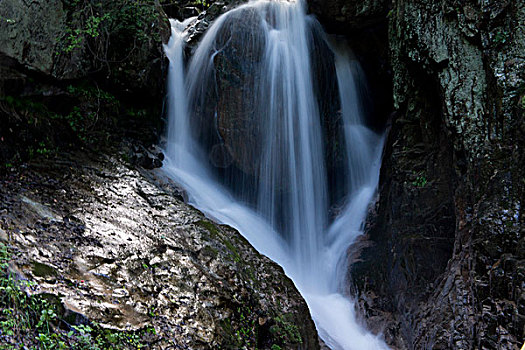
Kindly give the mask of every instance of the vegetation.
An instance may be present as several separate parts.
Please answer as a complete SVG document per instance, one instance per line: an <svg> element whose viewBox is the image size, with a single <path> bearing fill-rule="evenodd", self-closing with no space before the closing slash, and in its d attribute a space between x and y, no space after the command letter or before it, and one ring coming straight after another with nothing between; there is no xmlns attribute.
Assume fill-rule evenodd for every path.
<svg viewBox="0 0 525 350"><path fill-rule="evenodd" d="M295 324L291 319L290 315L284 314L274 318L275 324L270 328L270 332L275 336L282 341L283 344L295 344L302 343L302 339L298 328Z"/></svg>
<svg viewBox="0 0 525 350"><path fill-rule="evenodd" d="M258 348L258 346L269 346L273 350L287 349L292 345L302 344L303 343L299 329L293 322L291 315L286 314L277 316L260 324L258 321L258 315L249 308L246 303L243 306L237 307L235 315L236 322L233 324L230 318L225 319L221 324L225 334L225 338L229 340L230 344L226 348ZM261 340L261 333L265 333L269 331L269 338ZM274 343L264 345L257 343L262 340L266 341L270 340ZM262 338L266 338L268 336L263 336Z"/></svg>
<svg viewBox="0 0 525 350"><path fill-rule="evenodd" d="M92 53L99 62L106 65L121 62L129 58L130 53L138 48L141 43L151 40L160 40L159 33L151 30L159 19L154 0L89 1L85 0L66 0L64 2L69 13L69 25L60 41L60 49L58 53L66 54L85 47ZM130 42L134 45L130 47L116 47L118 42ZM134 38L130 41L124 40L120 37Z"/></svg>
<svg viewBox="0 0 525 350"><path fill-rule="evenodd" d="M211 6L211 2L210 1L202 0L195 0L194 2L194 6L195 5L203 10L205 10Z"/></svg>
<svg viewBox="0 0 525 350"><path fill-rule="evenodd" d="M159 54L154 49L161 50L160 33L169 34L169 25L165 17L159 14L156 0L63 0L63 6L67 21L57 41L54 60L57 78L41 83L40 76L30 72L16 89L6 89L6 95L0 95L0 117L3 121L0 136L0 173L19 163L38 157L52 158L60 150L76 149L83 147L102 149L114 144L122 135L115 135L115 130L125 130L116 126L125 125L126 135L153 142L161 125L162 93L155 94L156 89L160 89L161 62L155 61ZM139 92L137 86L143 88Z"/></svg>
<svg viewBox="0 0 525 350"><path fill-rule="evenodd" d="M9 263L10 255L5 244L0 243L0 350L15 349L62 349L92 350L142 349L145 345L144 339L156 334L152 327L136 332L121 332L101 328L96 323L72 325L61 316L62 310L60 302L47 295L30 294L29 292L34 290L35 284L28 281L18 279L9 270Z"/></svg>
<svg viewBox="0 0 525 350"><path fill-rule="evenodd" d="M412 183L412 185L413 185L417 187L421 187L419 188L425 187L428 182L427 178L423 175L419 175Z"/></svg>
<svg viewBox="0 0 525 350"><path fill-rule="evenodd" d="M228 344L227 344L226 348L257 348L257 333L258 329L254 315L248 306L244 305L237 307L235 318L240 323L233 323L231 319L227 318L221 322L221 326L224 332L224 336Z"/></svg>
<svg viewBox="0 0 525 350"><path fill-rule="evenodd" d="M93 85L86 84L70 85L65 88L67 93L65 101L70 103L69 107L61 106L55 110L51 109L52 104L29 97L5 96L0 98L0 109L7 112L12 122L7 124L15 135L17 129L28 130L18 135L29 138L24 140L19 137L15 142L24 142L24 147L17 149L17 154L5 164L10 164L14 161L31 159L37 156L52 157L61 147L69 148L75 144L88 145L98 145L110 136L105 133L110 126L115 124L115 118L118 114L120 105L119 101L111 94Z"/></svg>
<svg viewBox="0 0 525 350"><path fill-rule="evenodd" d="M496 31L496 32L493 36L493 40L495 44L504 44L509 40L510 34L506 31L499 29L501 30Z"/></svg>
<svg viewBox="0 0 525 350"><path fill-rule="evenodd" d="M257 348L259 345L260 338L272 339L271 350L277 350L287 348L293 344L301 344L302 340L300 332L291 315L286 314L282 315L277 315L261 324L258 321L259 315L250 308L250 302L245 302L235 308L234 317L223 320L221 324L227 344L226 348ZM211 222L207 220L200 220L195 223L209 232L211 237L222 242L228 251L228 256L242 267L241 274L245 274L245 277L257 283L253 270L249 263L243 261L236 247L225 236L221 235L217 227Z"/></svg>

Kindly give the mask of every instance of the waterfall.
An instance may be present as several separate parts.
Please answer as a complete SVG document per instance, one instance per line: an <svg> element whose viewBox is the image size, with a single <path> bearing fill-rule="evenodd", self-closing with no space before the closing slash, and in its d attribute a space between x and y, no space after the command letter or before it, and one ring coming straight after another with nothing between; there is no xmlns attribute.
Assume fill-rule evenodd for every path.
<svg viewBox="0 0 525 350"><path fill-rule="evenodd" d="M352 299L344 295L348 247L361 232L368 207L375 193L378 181L383 137L366 126L360 91L363 82L359 66L346 46L330 42L314 18L306 15L303 2L256 0L232 10L218 18L207 31L187 64L184 58L185 29L190 21L183 23L172 20L172 37L164 49L170 61L168 96L168 110L169 116L164 171L186 190L189 202L215 220L238 229L258 251L280 264L295 283L307 302L320 335L327 345L334 349L387 349L382 341L368 332L357 323ZM332 79L339 108L327 114L323 95L331 95L319 87L319 76ZM314 56L315 51L333 67L333 73L314 74L319 65ZM327 140L326 124L338 124L341 130L335 140ZM342 155L337 168L327 163L333 147ZM329 180L330 176L343 179L335 182L343 196L333 196L334 182ZM338 206L337 215L331 214L333 206Z"/></svg>

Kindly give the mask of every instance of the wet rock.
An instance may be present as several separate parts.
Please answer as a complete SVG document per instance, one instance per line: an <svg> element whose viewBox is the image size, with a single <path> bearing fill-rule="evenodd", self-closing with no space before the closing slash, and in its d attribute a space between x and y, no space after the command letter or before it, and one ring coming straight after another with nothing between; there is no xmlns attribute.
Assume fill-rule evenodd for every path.
<svg viewBox="0 0 525 350"><path fill-rule="evenodd" d="M362 97L370 127L377 129L382 129L387 121L389 116L392 112L392 73L389 60L389 49L388 26L389 18L392 14L392 1L386 0L355 1L351 0L307 0L308 12L320 22L326 32L333 36L331 43L346 42L351 49L354 56L360 63L366 77L367 92ZM341 129L333 122L330 130L328 130L329 139L336 139L335 131ZM325 98L319 103L323 108L323 103L327 106L336 106L338 102L332 102L330 98ZM329 66L324 58L322 70L328 70ZM324 87L320 90L322 94L329 90ZM321 85L324 78L324 72L320 79ZM333 111L328 114L334 115ZM323 51L322 55L326 55Z"/></svg>
<svg viewBox="0 0 525 350"><path fill-rule="evenodd" d="M141 145L133 145L131 152L131 163L137 165L149 170L162 167L162 162L164 159L164 155L160 149L156 146L151 146L147 149Z"/></svg>
<svg viewBox="0 0 525 350"><path fill-rule="evenodd" d="M318 342L315 327L309 315L308 308L293 284L276 264L257 253L239 233L228 227L215 224L198 212L171 195L176 190L160 171L149 172L129 169L118 158L78 154L48 160L43 159L0 178L0 228L8 233L10 246L13 252L12 265L29 279L36 282L35 293L47 293L58 297L70 324L96 322L103 327L122 330L134 330L153 327L158 335L150 346L156 349L171 347L187 349L232 348L253 348L268 349L275 345L285 348L318 348ZM28 206L20 199L22 195L45 206L62 218L56 220L40 215L38 206ZM23 215L32 210L34 215Z"/></svg>
<svg viewBox="0 0 525 350"><path fill-rule="evenodd" d="M218 39L220 45L225 47L215 58L217 89L217 114L218 130L237 167L249 174L256 174L259 168L259 163L263 138L260 125L263 121L255 117L259 114L254 110L258 96L254 93L256 84L261 78L256 72L260 72L260 66L264 51L264 34L263 29L256 25L258 14L251 9L245 10L236 12L223 27Z"/></svg>
<svg viewBox="0 0 525 350"><path fill-rule="evenodd" d="M194 122L202 143L206 144L210 164L234 175L225 178L233 178L239 175L251 181L259 176L264 143L266 139L261 126L267 123L264 110L259 110L257 87L262 78L261 73L264 69L262 60L266 49L265 29L257 13L253 8L243 8L229 14L216 35L216 46L222 48L213 57L213 69L208 80L203 81L205 85L199 97L205 100L204 108L196 107ZM341 119L338 113L340 108L333 56L324 38L319 32L312 30L312 50L315 54L313 61L313 77L319 84L315 93L319 103L323 126L325 130L328 153L335 156L330 161L330 171L334 173L342 168L341 148L336 149L339 126L336 121ZM189 31L205 22L201 17L191 25Z"/></svg>
<svg viewBox="0 0 525 350"><path fill-rule="evenodd" d="M216 18L234 8L248 1L246 0L228 0L224 1L212 1L210 6L205 10L199 13L196 19L189 25L188 30L187 42L188 42L190 50L196 49L196 46L208 28ZM192 16L180 16L184 19L191 17Z"/></svg>

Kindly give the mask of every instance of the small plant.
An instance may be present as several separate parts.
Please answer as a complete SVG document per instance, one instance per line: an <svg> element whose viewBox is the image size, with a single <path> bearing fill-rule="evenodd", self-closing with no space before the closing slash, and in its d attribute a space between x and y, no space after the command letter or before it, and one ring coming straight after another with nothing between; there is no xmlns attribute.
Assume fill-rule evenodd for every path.
<svg viewBox="0 0 525 350"><path fill-rule="evenodd" d="M69 53L80 47L83 40L83 38L81 35L82 31L79 29L67 29L65 38L63 39L65 43L62 52L67 53Z"/></svg>
<svg viewBox="0 0 525 350"><path fill-rule="evenodd" d="M76 29L68 28L66 31L66 35L63 40L62 51L64 53L69 53L81 47L81 45L86 37L97 38L100 34L100 26L103 21L108 19L110 15L105 13L103 16L94 16L92 15L87 18L84 28L74 28Z"/></svg>
<svg viewBox="0 0 525 350"><path fill-rule="evenodd" d="M84 46L95 55L98 61L108 68L111 63L127 61L132 50L136 50L136 46L114 52L109 52L111 38L124 35L136 39L137 43L153 40L160 41L160 36L157 30L151 30L159 19L159 15L156 9L154 0L121 0L103 3L77 0L63 0L64 4L70 15L69 27L59 41L59 50L55 53L58 55L70 53ZM113 57L114 54L122 54L122 57Z"/></svg>
<svg viewBox="0 0 525 350"><path fill-rule="evenodd" d="M110 13L107 13L102 16L89 16L86 24L85 33L86 34L93 38L97 37L100 35L99 28L102 21L106 20L110 17Z"/></svg>
<svg viewBox="0 0 525 350"><path fill-rule="evenodd" d="M417 177L415 181L412 182L412 186L413 185L417 187L425 187L428 182L425 176L421 175Z"/></svg>
<svg viewBox="0 0 525 350"><path fill-rule="evenodd" d="M509 37L509 33L506 31L502 30L498 30L494 36L493 39L494 43L499 44L504 44L508 41Z"/></svg>
<svg viewBox="0 0 525 350"><path fill-rule="evenodd" d="M275 324L270 328L270 332L282 340L283 344L291 344L302 343L301 335L298 328L290 319L289 315L282 315L274 318Z"/></svg>
<svg viewBox="0 0 525 350"><path fill-rule="evenodd" d="M156 317L156 308L153 306L152 305L149 311L148 310L148 315L151 317Z"/></svg>
<svg viewBox="0 0 525 350"><path fill-rule="evenodd" d="M240 307L238 308L239 318L240 324L241 326L236 332L237 339L240 344L247 344L245 345L251 344L252 338L254 334L255 330L255 319L250 320L248 317L250 312L249 313L249 309L245 308L244 307L242 311ZM245 311L248 313L245 315Z"/></svg>
<svg viewBox="0 0 525 350"><path fill-rule="evenodd" d="M221 326L226 336L228 343L227 348L241 349L242 348L254 348L256 343L258 326L257 327L255 314L245 305L243 306L239 306L234 312L235 318L227 318L221 322Z"/></svg>
<svg viewBox="0 0 525 350"><path fill-rule="evenodd" d="M195 0L194 3L195 5L199 5L200 6L202 10L204 10L208 9L211 5L211 3L205 0Z"/></svg>
<svg viewBox="0 0 525 350"><path fill-rule="evenodd" d="M38 145L38 147L36 150L37 153L41 155L43 155L47 157L53 152L48 148L47 147L45 142L41 141Z"/></svg>

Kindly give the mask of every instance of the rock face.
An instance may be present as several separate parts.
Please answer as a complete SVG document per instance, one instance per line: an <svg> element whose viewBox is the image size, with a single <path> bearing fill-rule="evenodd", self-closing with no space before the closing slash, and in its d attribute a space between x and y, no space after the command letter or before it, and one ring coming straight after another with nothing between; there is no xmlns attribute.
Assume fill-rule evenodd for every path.
<svg viewBox="0 0 525 350"><path fill-rule="evenodd" d="M525 323L523 208L524 186L522 171L525 165L523 146L525 141L525 37L524 33L525 5L520 2L479 3L474 1L394 1L389 17L389 38L396 114L392 121L382 172L380 197L367 229L367 247L362 250L359 262L352 265L350 274L359 302L359 308L370 327L382 332L395 348L514 349L522 345Z"/></svg>
<svg viewBox="0 0 525 350"><path fill-rule="evenodd" d="M387 13L390 1L386 0L366 0L362 1L350 0L332 0L328 1L322 0L307 0L309 11L317 16L320 21L329 27L337 27L349 29L363 28L384 21Z"/></svg>
<svg viewBox="0 0 525 350"><path fill-rule="evenodd" d="M0 3L0 55L14 59L24 67L60 79L78 79L102 70L113 84L125 84L127 88L142 89L147 92L159 92L158 81L160 77L162 51L161 40L167 41L169 34L169 25L164 13L152 3L139 7L124 1L104 2L97 5L91 4L82 4L59 0L47 1L34 1L8 0ZM132 69L140 66L140 71Z"/></svg>
<svg viewBox="0 0 525 350"><path fill-rule="evenodd" d="M167 41L170 32L167 18L161 8L152 1L141 2L125 1L80 2L76 1L29 1L8 0L0 2L0 140L0 161L7 164L30 158L39 150L46 152L64 147L105 144L108 139L116 136L124 130L152 143L158 139L162 113L162 102L164 97L166 60L162 50L162 43Z"/></svg>
<svg viewBox="0 0 525 350"><path fill-rule="evenodd" d="M176 347L186 349L233 348L255 348L268 349L275 345L285 348L316 349L319 345L315 328L305 303L293 284L276 264L258 254L239 233L228 227L218 226L177 198L178 190L158 172L133 170L114 157L97 157L75 154L48 161L35 162L23 169L11 171L0 179L0 231L13 252L11 267L21 277L37 282L34 293L48 293L59 297L68 315L76 315L70 322L97 322L103 327L124 330L133 330L154 327L158 336L150 346L154 348Z"/></svg>
<svg viewBox="0 0 525 350"><path fill-rule="evenodd" d="M264 133L266 123L265 106L260 104L262 94L261 81L267 79L264 74L265 65L264 56L266 49L266 25L261 22L260 14L254 8L245 7L232 13L225 19L217 33L215 46L222 49L213 54L213 68L209 69L207 79L202 80L204 87L197 92L196 104L191 109L195 114L194 121L198 135L208 152L211 164L229 175L224 178L239 178L238 174L247 181L256 181L261 171L260 164L263 154L263 147L267 137ZM335 139L340 137L340 105L335 71L334 56L317 25L313 23L309 37L312 55L312 76L315 88L314 92L320 111L322 124L325 131L326 148L330 150L328 164L331 174L343 169L340 145ZM195 30L203 23L207 23L207 16L201 15L189 28L190 33L196 34ZM193 44L193 36L190 36L190 44Z"/></svg>
<svg viewBox="0 0 525 350"><path fill-rule="evenodd" d="M17 59L22 64L49 75L54 72L57 47L57 39L63 35L67 19L66 13L60 0L44 1L36 1L29 4L21 0L0 2L0 14L1 18L0 25L0 50L3 55Z"/></svg>
<svg viewBox="0 0 525 350"><path fill-rule="evenodd" d="M202 119L199 129L204 130L206 135L217 135L216 139L211 139L207 142L211 145L210 158L215 166L226 168L232 164L248 174L255 174L259 171L258 164L261 152L260 146L264 137L261 133L260 121L255 117L259 114L256 110L258 96L256 92L257 83L262 79L259 73L265 48L264 30L259 24L259 16L252 8L247 8L232 13L223 25L217 36L217 47L223 47L214 58L214 71L208 82L209 89L204 91L214 91L206 94L208 105L204 113L199 114ZM219 147L224 150L218 158L214 151ZM210 126L217 129L210 131Z"/></svg>
<svg viewBox="0 0 525 350"><path fill-rule="evenodd" d="M248 1L246 0L213 0L206 3L205 10L200 12L194 21L190 24L189 29L188 42L190 50L194 50L202 36L216 18L234 8ZM185 17L181 15L180 19L190 18L190 16ZM184 9L181 13L185 13ZM192 7L186 7L187 9Z"/></svg>

